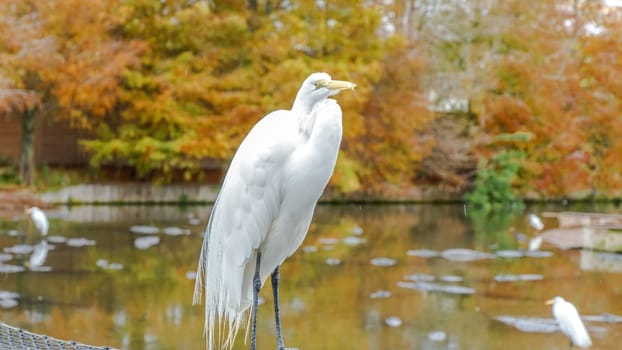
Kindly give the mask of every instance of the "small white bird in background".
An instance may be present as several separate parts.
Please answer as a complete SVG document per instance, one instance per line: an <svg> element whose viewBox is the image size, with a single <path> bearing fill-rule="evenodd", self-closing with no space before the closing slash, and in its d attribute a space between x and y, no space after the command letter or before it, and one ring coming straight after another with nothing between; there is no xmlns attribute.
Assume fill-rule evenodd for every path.
<svg viewBox="0 0 622 350"><path fill-rule="evenodd" d="M552 313L561 330L570 340L570 349L575 345L581 348L589 348L592 344L590 337L584 325L579 316L577 309L569 302L565 301L562 297L557 296L546 302L547 306L552 304Z"/></svg>
<svg viewBox="0 0 622 350"><path fill-rule="evenodd" d="M48 220L45 214L42 210L37 207L31 207L33 208L25 209L25 213L30 215L32 221L36 228L42 236L46 236L48 232L49 224Z"/></svg>
<svg viewBox="0 0 622 350"><path fill-rule="evenodd" d="M259 292L267 277L271 276L274 303L277 346L279 350L285 349L281 334L278 289L280 264L298 248L307 233L316 204L334 170L342 135L342 112L336 101L328 98L345 89L353 89L356 85L350 82L334 80L326 73L313 73L302 83L291 110L278 110L267 115L257 123L242 142L232 160L209 218L198 265L193 303L199 303L204 292L206 345L209 350L216 348L231 349L240 326L244 321L247 309L251 308L251 349L256 350L256 320ZM215 328L219 330L215 338Z"/></svg>
<svg viewBox="0 0 622 350"><path fill-rule="evenodd" d="M538 232L542 231L544 227L542 220L535 214L531 213L528 217L529 222L532 227ZM539 250L543 240L541 235L537 234L536 236L530 239L529 244L528 251L535 251Z"/></svg>
<svg viewBox="0 0 622 350"><path fill-rule="evenodd" d="M544 227L544 225L541 219L535 214L532 213L528 215L528 219L531 226L537 231L542 231Z"/></svg>

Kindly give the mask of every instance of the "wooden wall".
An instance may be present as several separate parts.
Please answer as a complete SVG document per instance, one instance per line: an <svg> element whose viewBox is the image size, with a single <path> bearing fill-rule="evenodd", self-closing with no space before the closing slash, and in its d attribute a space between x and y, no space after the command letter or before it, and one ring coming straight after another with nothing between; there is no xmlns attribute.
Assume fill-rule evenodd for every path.
<svg viewBox="0 0 622 350"><path fill-rule="evenodd" d="M56 123L52 121L46 121L37 130L35 134L35 159L38 165L60 165L69 166L84 165L88 164L88 155L80 148L78 140L88 138L87 131L72 129L60 123ZM9 158L17 163L19 155L21 138L21 129L20 120L17 118L0 115L0 158Z"/></svg>

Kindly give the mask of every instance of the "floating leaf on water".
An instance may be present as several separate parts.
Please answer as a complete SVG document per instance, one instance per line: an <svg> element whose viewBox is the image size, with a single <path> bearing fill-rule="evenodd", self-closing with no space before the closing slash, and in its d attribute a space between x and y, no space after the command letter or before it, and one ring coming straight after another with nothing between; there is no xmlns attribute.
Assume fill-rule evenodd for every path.
<svg viewBox="0 0 622 350"><path fill-rule="evenodd" d="M20 236L22 233L20 231L13 229L9 230L8 230L7 234L9 235L7 236L15 237Z"/></svg>
<svg viewBox="0 0 622 350"><path fill-rule="evenodd" d="M342 243L347 244L345 245L353 246L360 245L366 242L366 239L355 236L350 236L343 238Z"/></svg>
<svg viewBox="0 0 622 350"><path fill-rule="evenodd" d="M123 265L120 263L110 263L107 268L110 270L119 270L123 269Z"/></svg>
<svg viewBox="0 0 622 350"><path fill-rule="evenodd" d="M13 255L5 253L0 253L0 262L8 261L12 259L13 259Z"/></svg>
<svg viewBox="0 0 622 350"><path fill-rule="evenodd" d="M454 249L449 249L441 252L441 256L446 259L452 261L456 261L463 262L479 260L485 259L489 259L494 257L494 255L487 253L470 249L460 248L452 248Z"/></svg>
<svg viewBox="0 0 622 350"><path fill-rule="evenodd" d="M302 251L305 253L313 253L317 252L317 248L318 247L314 246L307 245L302 248Z"/></svg>
<svg viewBox="0 0 622 350"><path fill-rule="evenodd" d="M509 274L499 274L494 276L494 280L497 282L515 282L519 280L518 276L517 275Z"/></svg>
<svg viewBox="0 0 622 350"><path fill-rule="evenodd" d="M427 249L420 249L416 250L408 250L407 252L407 256L412 256L425 258L429 258L438 257L439 255L440 254L436 251Z"/></svg>
<svg viewBox="0 0 622 350"><path fill-rule="evenodd" d="M363 234L364 230L359 226L355 226L352 230L352 233L356 235L360 235Z"/></svg>
<svg viewBox="0 0 622 350"><path fill-rule="evenodd" d="M9 253L11 253L21 255L25 255L30 254L33 250L33 246L25 244L20 244L9 247L4 248L4 252Z"/></svg>
<svg viewBox="0 0 622 350"><path fill-rule="evenodd" d="M67 238L62 236L57 235L46 237L49 242L58 244L66 242Z"/></svg>
<svg viewBox="0 0 622 350"><path fill-rule="evenodd" d="M430 341L439 342L445 341L447 337L445 332L443 331L436 331L428 333L427 337Z"/></svg>
<svg viewBox="0 0 622 350"><path fill-rule="evenodd" d="M615 323L622 323L622 316L615 315L615 314L604 313L600 315L589 315L581 316L582 319L586 321L594 322Z"/></svg>
<svg viewBox="0 0 622 350"><path fill-rule="evenodd" d="M395 316L390 316L386 318L384 322L389 327L396 328L401 326L402 325L402 321L399 317Z"/></svg>
<svg viewBox="0 0 622 350"><path fill-rule="evenodd" d="M370 260L370 262L373 266L384 267L388 267L396 265L397 261L395 259L384 257L377 257L379 258L374 258Z"/></svg>
<svg viewBox="0 0 622 350"><path fill-rule="evenodd" d="M304 301L301 298L295 297L291 300L290 304L290 308L295 311L300 312L305 310L306 309L306 305Z"/></svg>
<svg viewBox="0 0 622 350"><path fill-rule="evenodd" d="M534 281L543 280L544 276L540 274L497 274L499 275L495 275L494 280L498 282L507 282L528 281Z"/></svg>
<svg viewBox="0 0 622 350"><path fill-rule="evenodd" d="M523 317L507 316L503 315L493 318L496 320L505 324L513 327L521 331L531 333L552 333L558 330L557 322L553 319L532 317Z"/></svg>
<svg viewBox="0 0 622 350"><path fill-rule="evenodd" d="M464 295L475 294L475 289L470 287L461 286L453 285L448 285L444 286L439 286L439 287L438 291L450 294L455 294Z"/></svg>
<svg viewBox="0 0 622 350"><path fill-rule="evenodd" d="M0 290L0 299L16 299L20 298L20 295L18 293L10 291L2 290Z"/></svg>
<svg viewBox="0 0 622 350"><path fill-rule="evenodd" d="M177 227L165 227L162 231L164 234L174 236L184 235L188 235L192 232L188 229L184 229Z"/></svg>
<svg viewBox="0 0 622 350"><path fill-rule="evenodd" d="M540 250L536 251L529 251L525 252L525 256L535 258L544 258L553 256L553 252L549 251L545 251Z"/></svg>
<svg viewBox="0 0 622 350"><path fill-rule="evenodd" d="M444 276L440 276L439 280L445 282L454 283L458 282L462 282L464 279L463 277L455 275L442 275Z"/></svg>
<svg viewBox="0 0 622 350"><path fill-rule="evenodd" d="M103 269L112 270L119 270L123 269L123 265L120 263L110 263L105 259L98 259L96 263L97 266Z"/></svg>
<svg viewBox="0 0 622 350"><path fill-rule="evenodd" d="M325 261L326 264L329 265L334 266L339 265L343 262L339 259L335 258L327 258Z"/></svg>
<svg viewBox="0 0 622 350"><path fill-rule="evenodd" d="M423 291L428 292L438 292L452 294L467 295L475 293L475 289L469 287L454 285L446 285L434 283L426 282L405 282L401 281L397 283L399 287Z"/></svg>
<svg viewBox="0 0 622 350"><path fill-rule="evenodd" d="M13 299L0 299L0 308L5 309L9 309L17 306L18 304L17 300Z"/></svg>
<svg viewBox="0 0 622 350"><path fill-rule="evenodd" d="M326 237L325 238L321 238L318 240L319 244L324 245L336 245L338 242L338 238Z"/></svg>
<svg viewBox="0 0 622 350"><path fill-rule="evenodd" d="M197 275L196 271L187 271L185 275L187 279L191 280L195 280L196 279L196 275Z"/></svg>
<svg viewBox="0 0 622 350"><path fill-rule="evenodd" d="M0 264L0 273L16 273L20 272L25 271L25 268L22 266L14 265L10 265Z"/></svg>
<svg viewBox="0 0 622 350"><path fill-rule="evenodd" d="M428 282L436 280L434 275L426 274L422 274L418 273L416 274L408 275L404 276L404 279L410 281L424 281Z"/></svg>
<svg viewBox="0 0 622 350"><path fill-rule="evenodd" d="M525 281L534 281L543 280L544 278L544 276L540 274L522 274L520 275L519 276L520 280Z"/></svg>
<svg viewBox="0 0 622 350"><path fill-rule="evenodd" d="M158 228L154 226L144 225L134 225L129 228L129 231L133 233L142 234L150 234L148 235L156 234L160 231L159 230Z"/></svg>
<svg viewBox="0 0 622 350"><path fill-rule="evenodd" d="M95 245L95 241L81 237L82 238L71 238L66 241L66 245L72 247L78 247L91 246Z"/></svg>
<svg viewBox="0 0 622 350"><path fill-rule="evenodd" d="M31 266L30 269L31 271L38 272L48 272L52 271L52 267L50 266Z"/></svg>
<svg viewBox="0 0 622 350"><path fill-rule="evenodd" d="M160 243L160 239L158 236L147 236L143 237L135 238L134 245L137 249L144 250L149 248Z"/></svg>
<svg viewBox="0 0 622 350"><path fill-rule="evenodd" d="M382 290L378 290L371 293L370 293L369 297L372 299L383 299L390 298L392 294L390 291Z"/></svg>
<svg viewBox="0 0 622 350"><path fill-rule="evenodd" d="M521 258L525 256L525 252L518 250L501 250L496 252L496 256L498 257L511 259L512 258Z"/></svg>

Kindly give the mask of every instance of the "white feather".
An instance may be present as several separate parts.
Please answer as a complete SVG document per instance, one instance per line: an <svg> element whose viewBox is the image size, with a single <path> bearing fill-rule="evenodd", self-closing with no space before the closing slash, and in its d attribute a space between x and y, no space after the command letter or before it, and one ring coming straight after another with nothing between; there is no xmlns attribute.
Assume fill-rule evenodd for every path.
<svg viewBox="0 0 622 350"><path fill-rule="evenodd" d="M315 205L333 172L341 139L341 110L335 100L325 99L333 92L319 91L324 95L317 95L318 89L310 83L315 79L330 79L329 75L316 73L307 79L301 88L291 111L281 110L270 113L257 123L245 138L234 156L210 216L199 260L193 303L199 303L203 292L205 307L205 330L208 349L220 348L229 350L252 302L252 280L255 269L257 251L261 252L260 278L263 284L272 271L297 249L304 239L312 218Z"/></svg>

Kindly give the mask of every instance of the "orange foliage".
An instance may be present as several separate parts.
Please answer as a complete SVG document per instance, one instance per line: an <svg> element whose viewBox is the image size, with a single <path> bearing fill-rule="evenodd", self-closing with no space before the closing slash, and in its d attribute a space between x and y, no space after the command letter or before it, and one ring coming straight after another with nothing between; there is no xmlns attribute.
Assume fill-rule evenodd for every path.
<svg viewBox="0 0 622 350"><path fill-rule="evenodd" d="M614 130L621 130L619 81L622 65L614 58L622 55L619 35L622 24L620 16L604 13L601 5L571 2L561 5L556 1L543 1L534 6L517 1L506 6L522 14L508 32L503 34L505 43L512 43L504 58L497 67L498 79L493 93L485 97L485 107L482 114L486 132L493 134L522 130L532 132L536 137L525 144L530 164L540 165L527 167L528 172L522 180L522 185L527 188L534 187L542 194L551 196L622 195L619 171L622 153L612 151L619 146ZM598 25L605 29L598 33L590 32L589 28Z"/></svg>

